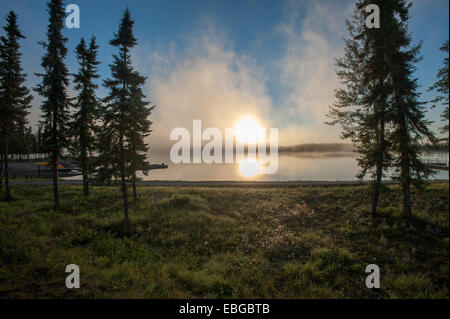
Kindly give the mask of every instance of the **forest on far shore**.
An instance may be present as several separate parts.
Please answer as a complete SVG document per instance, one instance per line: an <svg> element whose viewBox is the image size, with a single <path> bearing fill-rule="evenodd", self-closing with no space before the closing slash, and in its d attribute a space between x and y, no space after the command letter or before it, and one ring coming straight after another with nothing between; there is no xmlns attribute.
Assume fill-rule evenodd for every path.
<svg viewBox="0 0 450 319"><path fill-rule="evenodd" d="M278 150L279 153L288 152L353 152L356 150L352 144L344 143L304 143L306 144L301 144L285 146L280 146ZM449 148L448 142L436 145L426 144L422 147L425 152L448 152Z"/></svg>

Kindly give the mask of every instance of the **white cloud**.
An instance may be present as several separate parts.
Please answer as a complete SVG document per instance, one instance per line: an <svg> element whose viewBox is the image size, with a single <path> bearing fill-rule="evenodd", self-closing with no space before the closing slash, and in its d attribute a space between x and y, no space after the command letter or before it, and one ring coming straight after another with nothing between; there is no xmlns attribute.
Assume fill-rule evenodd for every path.
<svg viewBox="0 0 450 319"><path fill-rule="evenodd" d="M236 52L225 34L219 32L210 21L203 24L203 28L191 33L186 39L188 46L181 49L177 43L171 43L151 48L147 47L137 50L137 69L145 68L150 74L148 95L157 107L153 113L154 131L150 139L151 147L168 149L171 144L169 140L170 131L177 127L185 127L192 131L192 120L201 118L203 127L217 127L221 129L232 127L239 118L249 114L258 118L265 127L279 127L279 144L296 144L304 142L319 142L338 141L339 128L332 128L324 124L325 114L333 100L334 90L339 84L335 74L334 59L342 54L343 43L342 38L346 34L345 21L351 11L349 3L342 7L342 2L328 1L326 2L308 2L300 8L306 9L306 17L297 25L300 7L295 3L288 3L284 21L278 26L277 31L286 41L286 46L281 59L277 61L268 61L270 72L258 65L253 58ZM270 96L266 86L267 78L275 74L282 87L284 96Z"/></svg>
<svg viewBox="0 0 450 319"><path fill-rule="evenodd" d="M318 2L314 1L306 4L306 16L299 27L296 23L299 9L292 3L288 3L290 18L279 27L280 33L287 38L287 49L285 55L279 63L280 69L280 81L290 89L282 114L288 114L298 120L298 124L292 123L280 134L285 143L292 144L310 141L314 142L337 141L339 134L339 129L328 126L324 124L329 105L333 102L335 89L340 85L335 73L335 58L342 55L343 43L342 39L346 34L345 21L350 15L352 7L350 2L334 1Z"/></svg>
<svg viewBox="0 0 450 319"><path fill-rule="evenodd" d="M154 52L144 57L139 53L138 64L143 59L150 59L149 65L159 65L158 68L152 68L152 73L149 85L149 95L153 103L157 105L153 116L154 126L154 133L151 138L151 145L158 147L163 146L167 147L171 130L177 127L184 127L192 131L192 120L201 119L203 128L214 127L221 129L234 126L235 122L241 117L250 114L258 118L263 125L270 125L269 112L271 108L271 100L266 91L264 76L262 72L250 57L239 55L229 48L225 37L210 27L193 36L190 46L179 53L173 46L169 47L166 54L162 52Z"/></svg>

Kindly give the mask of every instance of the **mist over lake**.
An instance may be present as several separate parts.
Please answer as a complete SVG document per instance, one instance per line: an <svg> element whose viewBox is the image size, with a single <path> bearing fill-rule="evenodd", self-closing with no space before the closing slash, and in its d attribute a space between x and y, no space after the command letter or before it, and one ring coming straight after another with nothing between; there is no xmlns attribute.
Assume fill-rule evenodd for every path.
<svg viewBox="0 0 450 319"><path fill-rule="evenodd" d="M266 175L258 174L252 177L245 177L245 168L238 163L228 164L207 164L203 163L197 164L173 164L170 160L169 154L161 152L152 154L150 158L151 163L164 163L168 165L168 169L151 170L147 176L139 175L144 180L174 180L197 181L311 181L354 181L358 172L356 158L356 154L352 152L287 152L278 154L278 169L276 173L271 175ZM449 154L444 152L435 152L433 153L428 153L424 156L424 160L432 162L439 161L448 161ZM441 170L431 179L448 179L448 171ZM369 180L371 176L367 176L365 180Z"/></svg>

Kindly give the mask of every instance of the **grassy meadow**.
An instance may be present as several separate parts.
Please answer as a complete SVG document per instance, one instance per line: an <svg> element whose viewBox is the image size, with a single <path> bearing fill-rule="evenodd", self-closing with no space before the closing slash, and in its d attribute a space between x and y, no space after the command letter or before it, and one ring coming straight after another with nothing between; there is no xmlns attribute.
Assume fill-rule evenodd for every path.
<svg viewBox="0 0 450 319"><path fill-rule="evenodd" d="M14 201L0 203L0 298L305 298L449 298L449 185L445 183L432 185L425 190L413 192L413 219L407 222L400 217L401 192L399 186L390 186L383 190L378 219L372 220L369 211L370 203L369 188L365 186L313 186L266 188L226 187L222 188L178 187L138 187L139 201L131 203L130 215L131 223L125 229L122 225L122 203L119 189L111 187L93 187L91 197L83 199L81 186L60 186L61 208L53 210L52 186L13 186ZM365 267L373 262L380 267L381 289L371 289L365 287ZM81 289L66 289L65 284L67 264L79 264L81 275Z"/></svg>

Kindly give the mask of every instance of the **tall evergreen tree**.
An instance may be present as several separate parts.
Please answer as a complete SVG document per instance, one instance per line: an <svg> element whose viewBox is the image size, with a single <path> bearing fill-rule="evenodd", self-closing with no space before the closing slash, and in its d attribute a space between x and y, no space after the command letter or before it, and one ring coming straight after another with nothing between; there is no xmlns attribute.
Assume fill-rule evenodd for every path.
<svg viewBox="0 0 450 319"><path fill-rule="evenodd" d="M448 143L449 139L449 86L449 41L447 40L440 49L447 54L444 60L444 65L439 71L437 75L438 80L429 90L436 90L439 94L432 102L436 103L440 103L444 106L444 110L442 115L442 119L445 123L441 130L442 134L447 134L446 139Z"/></svg>
<svg viewBox="0 0 450 319"><path fill-rule="evenodd" d="M129 103L131 110L130 115L131 113L132 130L127 133L129 144L127 150L128 156L130 163L130 177L132 185L134 200L137 200L137 194L136 185L137 177L136 175L137 171L141 171L145 175L147 175L149 170L149 164L146 159L147 158L148 146L145 142L145 137L151 134L151 124L150 115L155 106L147 107L150 103L145 101L145 96L141 87L145 82L146 78L134 71L130 84L130 94Z"/></svg>
<svg viewBox="0 0 450 319"><path fill-rule="evenodd" d="M420 159L423 142L427 140L435 144L435 137L429 129L430 122L425 119L424 103L419 101L420 96L417 90L417 80L413 77L414 65L421 59L418 55L421 46L412 47L408 30L409 10L411 6L406 0L362 0L357 2L353 23L348 23L351 37L346 43L345 58L337 61L342 70L337 75L343 80L344 88L336 91L337 102L330 109L331 124L342 124L344 137L352 138L360 155L358 162L362 169L361 176L375 167L375 189L371 213L375 214L383 169L389 165L395 167L403 190L403 213L405 217L411 216L411 183L421 187L432 171L424 165ZM376 4L381 10L381 28L366 28L363 11L368 4Z"/></svg>
<svg viewBox="0 0 450 319"><path fill-rule="evenodd" d="M392 121L392 135L391 139L395 158L394 166L399 174L399 178L403 192L403 217L412 217L411 183L418 187L423 185L429 175L433 173L421 160L422 144L426 141L436 143L434 135L429 128L430 122L425 117L424 102L419 101L420 95L418 91L417 79L414 78L415 64L421 60L419 53L421 45L411 46L412 39L408 31L409 11L412 4L404 0L376 0L384 19L382 27L386 43L385 52L387 58L385 62L389 73L389 79L392 89L389 101L393 108L394 114Z"/></svg>
<svg viewBox="0 0 450 319"><path fill-rule="evenodd" d="M45 73L36 75L42 77L42 82L35 89L44 99L41 106L43 113L43 124L46 126L45 131L49 133L46 137L47 148L51 155L53 182L54 200L55 206L59 206L58 181L58 161L62 148L67 146L67 136L68 110L70 103L67 92L67 87L69 83L69 73L64 61L67 54L67 49L65 45L67 40L62 34L62 30L64 26L65 12L63 7L62 0L52 0L47 3L49 15L49 24L47 30L47 42L40 43L46 51L45 55L41 58L41 65Z"/></svg>
<svg viewBox="0 0 450 319"><path fill-rule="evenodd" d="M10 145L18 141L18 134L27 122L26 117L28 114L32 97L29 93L29 90L23 85L26 79L26 75L22 73L20 47L19 40L25 38L20 31L17 24L17 15L11 10L6 18L6 26L3 28L7 35L0 38L0 134L2 150L1 152L3 161L4 169L2 169L5 179L5 196L8 200L11 196L9 181L9 149Z"/></svg>
<svg viewBox="0 0 450 319"><path fill-rule="evenodd" d="M342 138L351 140L358 154L357 162L360 169L358 178L362 178L370 173L374 180L372 184L373 194L371 211L374 218L378 204L383 173L389 165L391 159L386 127L390 112L387 102L389 87L386 82L387 76L387 71L385 67L384 40L378 29L368 29L365 23L366 14L364 9L368 1L359 1L355 6L352 20L346 22L350 37L345 40L346 44L343 58L337 60L338 69L337 74L344 86L335 92L336 102L331 106L328 116L331 120L327 124L334 125L339 124L342 129Z"/></svg>
<svg viewBox="0 0 450 319"><path fill-rule="evenodd" d="M79 159L81 163L83 183L83 192L84 196L89 196L89 180L88 171L91 165L90 160L90 155L93 151L94 141L94 132L96 129L96 119L98 116L98 110L99 104L95 92L98 87L93 81L100 77L97 73L97 67L99 63L97 60L98 48L95 37L92 37L88 48L84 39L82 39L76 49L77 60L80 66L79 71L74 77L75 89L79 91L77 101L74 105L77 111L72 116L71 128L74 136L70 148L72 153Z"/></svg>
<svg viewBox="0 0 450 319"><path fill-rule="evenodd" d="M133 69L129 50L138 43L133 35L133 28L134 22L131 18L130 12L127 8L123 14L118 32L109 43L119 49L119 55L113 55L114 62L110 65L112 78L104 81L104 85L110 92L104 100L106 105L102 111L103 121L100 136L101 145L99 149L102 169L100 174L104 174L104 178L108 179L119 173L124 203L124 223L129 222L128 205L127 179L131 176L135 176L136 170L142 169L146 158L141 156L146 152L147 147L143 141L150 123L147 119L150 113L146 108L147 103L143 100L144 96L140 87L146 80Z"/></svg>

